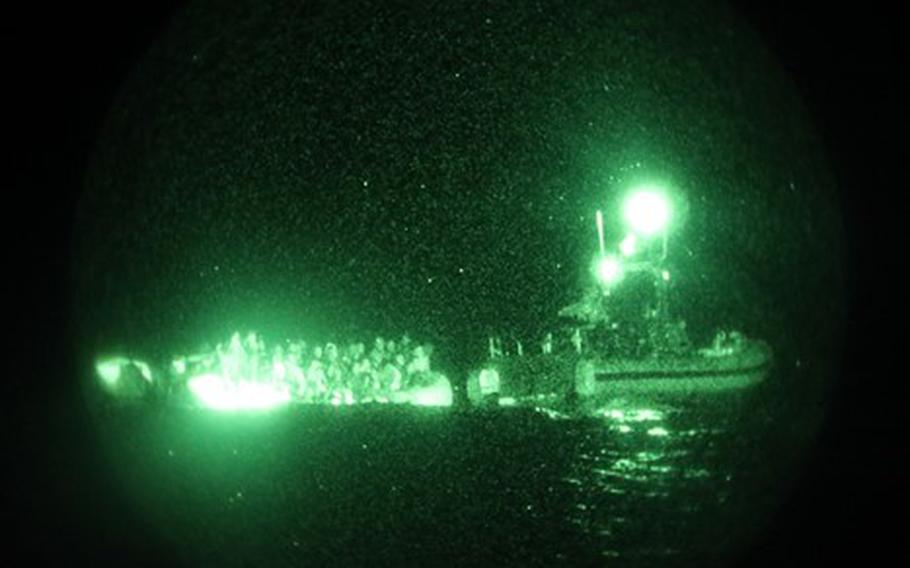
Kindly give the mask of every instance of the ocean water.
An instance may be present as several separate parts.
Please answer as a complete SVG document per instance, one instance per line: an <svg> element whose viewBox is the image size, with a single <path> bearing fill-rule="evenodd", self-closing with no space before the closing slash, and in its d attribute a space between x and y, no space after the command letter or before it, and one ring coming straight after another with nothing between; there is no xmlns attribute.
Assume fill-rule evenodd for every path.
<svg viewBox="0 0 910 568"><path fill-rule="evenodd" d="M694 398L613 400L582 414L526 406L486 409L435 409L385 406L323 407L292 406L266 413L231 414L174 408L120 410L97 420L108 458L127 506L153 526L154 538L188 565L618 565L622 566L721 565L736 558L763 529L765 518L781 495L784 450L775 442L774 414L763 409L755 392Z"/></svg>

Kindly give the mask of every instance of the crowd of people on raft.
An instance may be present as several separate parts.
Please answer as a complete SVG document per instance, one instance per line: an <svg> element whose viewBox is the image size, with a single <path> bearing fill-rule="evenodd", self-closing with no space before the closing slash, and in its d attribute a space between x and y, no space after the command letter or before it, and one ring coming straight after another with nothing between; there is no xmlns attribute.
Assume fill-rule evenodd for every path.
<svg viewBox="0 0 910 568"><path fill-rule="evenodd" d="M332 342L311 344L303 340L286 341L268 347L260 334L250 332L243 336L236 331L230 339L196 355L178 357L173 362L173 371L178 380L206 374L219 376L229 384L244 382L261 383L288 390L292 397L304 402L342 402L346 403L390 400L396 392L432 384L440 377L431 370L432 344L416 343L407 334L396 341L377 337L370 345L360 342L338 345Z"/></svg>

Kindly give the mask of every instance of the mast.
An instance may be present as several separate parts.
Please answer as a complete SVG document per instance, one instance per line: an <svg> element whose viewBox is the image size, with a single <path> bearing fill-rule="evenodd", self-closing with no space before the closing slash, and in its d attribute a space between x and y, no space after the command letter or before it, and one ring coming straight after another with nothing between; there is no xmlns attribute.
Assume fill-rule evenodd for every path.
<svg viewBox="0 0 910 568"><path fill-rule="evenodd" d="M669 272L666 268L666 262L668 251L668 233L666 227L662 230L662 247L660 259L657 263L655 274L656 282L657 306L657 312L658 321L663 322L669 321L669 308L668 304L669 296Z"/></svg>

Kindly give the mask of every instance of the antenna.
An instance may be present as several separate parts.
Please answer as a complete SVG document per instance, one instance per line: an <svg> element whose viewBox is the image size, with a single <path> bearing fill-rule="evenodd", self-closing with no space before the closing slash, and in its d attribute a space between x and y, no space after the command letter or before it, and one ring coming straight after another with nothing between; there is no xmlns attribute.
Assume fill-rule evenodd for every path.
<svg viewBox="0 0 910 568"><path fill-rule="evenodd" d="M596 221L598 234L600 254L603 256L605 255L604 228L603 222L603 218L601 210L596 210Z"/></svg>

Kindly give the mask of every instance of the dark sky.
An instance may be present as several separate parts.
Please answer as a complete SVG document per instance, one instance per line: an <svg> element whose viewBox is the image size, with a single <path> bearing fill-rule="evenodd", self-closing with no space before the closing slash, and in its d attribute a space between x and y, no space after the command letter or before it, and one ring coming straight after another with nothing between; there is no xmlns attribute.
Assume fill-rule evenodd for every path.
<svg viewBox="0 0 910 568"><path fill-rule="evenodd" d="M273 10L253 1L224 10L198 7L176 21L133 72L101 133L81 206L75 253L79 335L99 337L89 348L184 350L249 327L279 338L298 333L334 340L406 331L438 343L437 353L465 371L483 352L487 330L534 340L553 325L556 312L574 299L595 250L593 211L604 207L611 246L619 239L618 196L639 181L664 181L678 196L680 214L670 236L675 305L700 343L721 324L770 339L788 362L824 348L824 334L792 334L792 329L835 328L839 247L832 192L816 144L801 118L798 100L742 29L710 5L671 9L662 3L582 2L569 9L490 3L467 13L454 2L407 9L370 1Z"/></svg>
<svg viewBox="0 0 910 568"><path fill-rule="evenodd" d="M855 518L882 519L879 501L896 489L901 454L906 456L906 442L896 435L901 413L887 411L900 383L891 379L889 357L870 359L862 356L883 318L900 299L895 278L873 285L868 282L879 275L895 275L900 256L887 253L903 232L889 200L905 176L899 175L898 134L903 125L894 15L872 3L855 8L829 6L823 11L782 2L735 2L791 74L821 134L841 188L850 255L847 275L851 299L845 367L847 382L837 399L833 421L825 434L823 449L807 473L806 487L832 488L846 486L871 488L864 496L844 502ZM12 182L7 186L6 237L11 252L8 279L17 320L24 326L23 345L13 344L19 353L28 354L21 384L14 379L9 383L22 395L34 392L60 397L60 391L48 386L57 377L68 377L74 354L62 331L68 323L66 266L69 260L69 236L82 175L94 140L117 89L138 56L158 34L171 11L166 3L138 2L127 5L66 8L62 12L30 10L4 20L2 31L8 147L4 154L11 160ZM791 517L762 553L779 560L782 546L797 558L809 559L820 540L793 538L789 529L818 522L828 496L819 489L792 503ZM876 527L853 533L837 521L829 521L828 529L854 535L856 541L845 541L842 550L871 558L884 547L872 546L873 540L894 535L894 529ZM877 348L880 354L897 353L896 336L881 336ZM22 409L35 409L24 401Z"/></svg>

